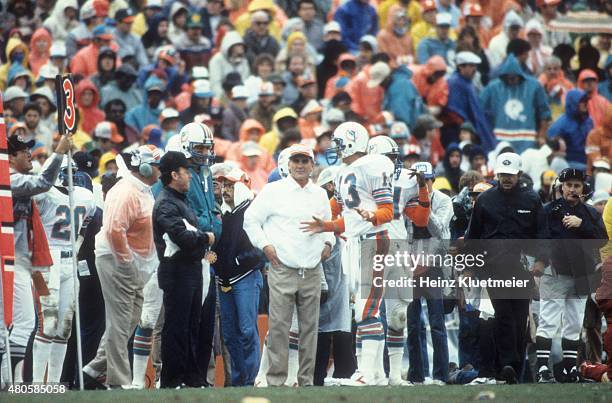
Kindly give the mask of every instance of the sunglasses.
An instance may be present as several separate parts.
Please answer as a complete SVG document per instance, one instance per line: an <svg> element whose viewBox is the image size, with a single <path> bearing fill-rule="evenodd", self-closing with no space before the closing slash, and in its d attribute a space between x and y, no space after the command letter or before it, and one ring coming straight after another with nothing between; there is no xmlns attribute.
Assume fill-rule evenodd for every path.
<svg viewBox="0 0 612 403"><path fill-rule="evenodd" d="M310 162L311 161L310 158L306 157L293 157L295 158L291 158L291 162L292 161L299 164L306 164Z"/></svg>
<svg viewBox="0 0 612 403"><path fill-rule="evenodd" d="M269 21L256 21L255 24L256 25L260 26L264 26L269 24Z"/></svg>

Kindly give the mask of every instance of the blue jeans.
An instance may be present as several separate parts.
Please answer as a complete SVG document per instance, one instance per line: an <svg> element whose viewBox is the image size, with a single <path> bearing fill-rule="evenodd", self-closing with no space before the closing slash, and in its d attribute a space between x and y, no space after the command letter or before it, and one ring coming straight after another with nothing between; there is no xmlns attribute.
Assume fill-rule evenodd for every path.
<svg viewBox="0 0 612 403"><path fill-rule="evenodd" d="M242 386L253 385L259 368L260 354L260 344L257 324L259 297L263 282L262 273L257 269L233 285L231 291L225 293L219 290L220 312L220 319L223 338L231 358L232 386Z"/></svg>
<svg viewBox="0 0 612 403"><path fill-rule="evenodd" d="M443 302L441 288L429 289L421 288L415 290L414 300L409 305L407 309L408 350L409 354L409 380L413 382L422 382L429 371L425 367L427 360L427 343L426 336L422 330L423 322L421 317L422 313L421 297L426 299L433 349L433 378L447 383L448 375L449 355ZM433 278L439 276L438 269L431 269L428 275Z"/></svg>

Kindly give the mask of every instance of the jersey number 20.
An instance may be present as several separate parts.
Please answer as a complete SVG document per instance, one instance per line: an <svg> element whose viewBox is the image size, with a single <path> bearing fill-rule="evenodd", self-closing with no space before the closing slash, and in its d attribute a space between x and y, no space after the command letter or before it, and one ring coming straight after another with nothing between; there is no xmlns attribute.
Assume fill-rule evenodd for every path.
<svg viewBox="0 0 612 403"><path fill-rule="evenodd" d="M56 215L61 217L53 226L51 236L54 238L66 241L70 239L70 230L69 228L71 220L70 219L70 211L68 206L64 205L59 205L56 211ZM75 230L80 227L81 222L85 216L86 211L85 207L81 206L76 206L74 211L75 219Z"/></svg>

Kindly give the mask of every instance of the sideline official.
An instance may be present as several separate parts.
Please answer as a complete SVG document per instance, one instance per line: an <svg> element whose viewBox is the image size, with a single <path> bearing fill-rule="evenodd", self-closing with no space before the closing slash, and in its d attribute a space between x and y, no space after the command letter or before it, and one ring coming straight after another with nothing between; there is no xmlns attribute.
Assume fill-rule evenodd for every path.
<svg viewBox="0 0 612 403"><path fill-rule="evenodd" d="M161 180L163 187L155 203L153 211L153 225L155 245L160 263L158 274L159 287L164 291L163 301L165 316L162 337L161 353L162 357L161 388L200 386L200 375L196 361L196 350L198 338L201 307L202 285L202 259L206 252L206 247L214 242L214 234L197 229L198 221L194 210L187 205L186 198L191 179L190 165L183 153L171 151L163 156L160 162Z"/></svg>
<svg viewBox="0 0 612 403"><path fill-rule="evenodd" d="M537 193L518 184L521 173L521 160L519 155L514 153L502 153L497 157L495 172L499 182L498 186L483 192L476 201L471 219L465 236L465 240L491 240L486 242L486 257L484 270L475 273L481 278L529 280L527 284L532 288L532 278L521 262L522 253L534 254L528 247L534 246L532 240L548 238L546 225L542 222L541 203ZM489 286L488 291L495 313L495 333L499 366L497 378L510 383L517 383L525 360L527 321L531 294L528 289L497 288ZM541 270L546 260L545 250L537 248L534 270ZM484 253L480 250L474 253ZM507 240L502 242L493 240Z"/></svg>

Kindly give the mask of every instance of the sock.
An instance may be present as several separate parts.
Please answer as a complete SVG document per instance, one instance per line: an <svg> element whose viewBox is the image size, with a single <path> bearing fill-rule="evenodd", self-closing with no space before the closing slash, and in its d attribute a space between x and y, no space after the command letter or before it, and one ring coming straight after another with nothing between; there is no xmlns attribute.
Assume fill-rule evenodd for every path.
<svg viewBox="0 0 612 403"><path fill-rule="evenodd" d="M536 336L536 352L537 358L536 367L538 372L544 367L549 368L549 363L550 354L552 343L552 339L547 338L540 336Z"/></svg>
<svg viewBox="0 0 612 403"><path fill-rule="evenodd" d="M401 370L405 339L404 338L403 332L399 332L388 328L386 339L386 343L388 351L389 361L389 379L397 380L401 380Z"/></svg>
<svg viewBox="0 0 612 403"><path fill-rule="evenodd" d="M358 332L356 335L356 354L357 364L357 368L359 371L362 367L361 359L362 347L362 342L361 337Z"/></svg>
<svg viewBox="0 0 612 403"><path fill-rule="evenodd" d="M50 361L50 356L52 344L52 339L46 335L38 334L35 337L33 345L33 382L39 383L43 383L48 362Z"/></svg>
<svg viewBox="0 0 612 403"><path fill-rule="evenodd" d="M292 387L298 384L298 380L297 380L299 365L299 334L291 331L289 333L289 340L288 363L288 374L287 379L285 385Z"/></svg>
<svg viewBox="0 0 612 403"><path fill-rule="evenodd" d="M13 368L14 384L23 384L24 380L23 379L23 375L24 359L21 360L17 362L16 362Z"/></svg>
<svg viewBox="0 0 612 403"><path fill-rule="evenodd" d="M269 367L267 354L267 339L268 335L266 334L264 341L258 373L255 380L255 386L263 386L267 385L266 375Z"/></svg>
<svg viewBox="0 0 612 403"><path fill-rule="evenodd" d="M12 367L13 380L15 384L19 384L23 383L23 366L27 348L27 346L19 345L10 340L10 350L11 354L10 361L11 369Z"/></svg>
<svg viewBox="0 0 612 403"><path fill-rule="evenodd" d="M133 379L132 384L141 387L145 387L145 379L147 367L152 345L152 337L153 329L145 329L138 326L135 333L133 348Z"/></svg>
<svg viewBox="0 0 612 403"><path fill-rule="evenodd" d="M384 338L378 342L377 354L375 362L375 379L386 379L386 373L384 367L384 357L385 343Z"/></svg>
<svg viewBox="0 0 612 403"><path fill-rule="evenodd" d="M562 339L563 361L563 368L567 371L565 372L569 374L573 367L577 367L577 352L580 342L579 340L569 340L564 338Z"/></svg>
<svg viewBox="0 0 612 403"><path fill-rule="evenodd" d="M60 381L65 359L67 348L67 340L55 339L51 346L50 360L49 358L48 370L47 383L59 383Z"/></svg>
<svg viewBox="0 0 612 403"><path fill-rule="evenodd" d="M378 365L377 361L380 360L379 353L380 344L384 344L384 333L382 324L378 318L372 318L358 324L357 329L358 334L361 336L362 345L361 354L361 362L362 366L360 372L365 378L367 383L372 384L374 381L376 376Z"/></svg>

